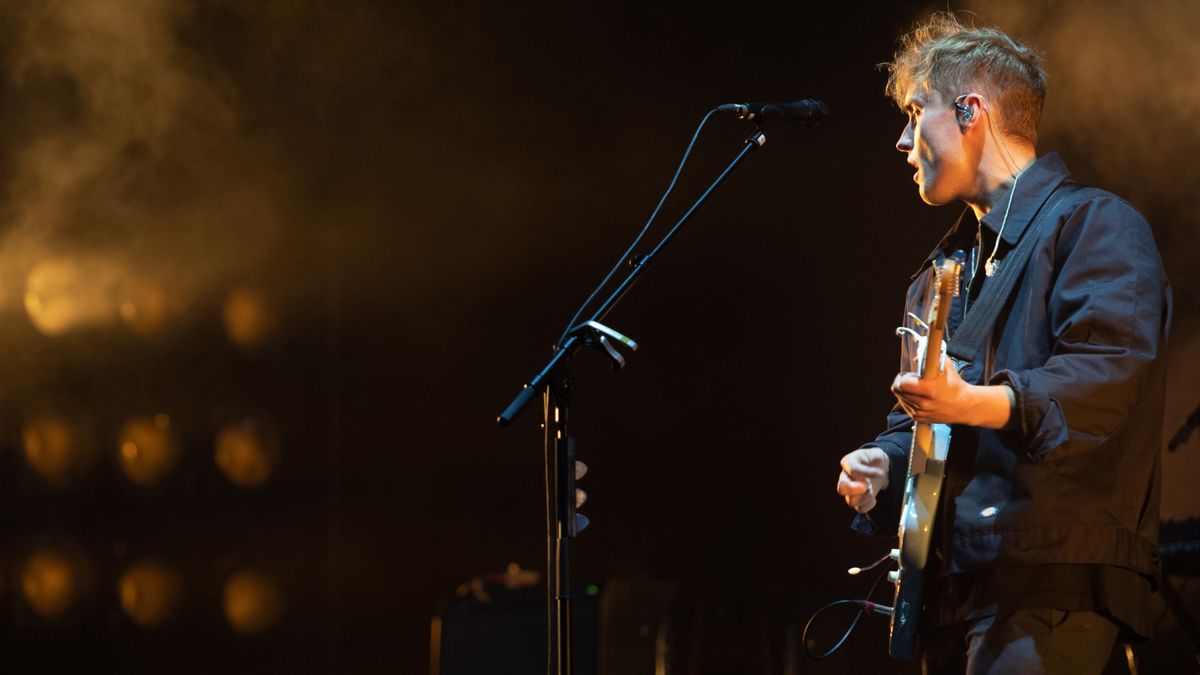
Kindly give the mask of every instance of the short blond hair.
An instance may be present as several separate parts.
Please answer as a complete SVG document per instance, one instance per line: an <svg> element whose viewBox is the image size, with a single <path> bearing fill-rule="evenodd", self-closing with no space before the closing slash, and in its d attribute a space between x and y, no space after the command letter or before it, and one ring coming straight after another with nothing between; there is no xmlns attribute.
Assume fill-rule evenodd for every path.
<svg viewBox="0 0 1200 675"><path fill-rule="evenodd" d="M946 102L950 102L963 93L978 92L986 94L989 105L999 108L999 125L1004 134L1023 138L1036 145L1037 128L1045 98L1046 78L1040 53L1034 48L1020 43L998 29L966 26L951 12L939 12L922 21L900 39L900 45L891 63L881 64L890 73L885 92L901 106L913 87L918 85L938 91Z"/></svg>

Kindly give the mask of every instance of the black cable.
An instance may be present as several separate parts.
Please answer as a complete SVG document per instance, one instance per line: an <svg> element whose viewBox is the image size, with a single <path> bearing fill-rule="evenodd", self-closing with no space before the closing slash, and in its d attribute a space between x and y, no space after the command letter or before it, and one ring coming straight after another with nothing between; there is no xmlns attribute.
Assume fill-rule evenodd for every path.
<svg viewBox="0 0 1200 675"><path fill-rule="evenodd" d="M814 660L823 660L831 656L841 648L848 639L864 615L875 610L876 603L869 600L886 574L887 569L876 578L864 599L844 599L831 602L814 612L804 626L801 637L801 641L805 655ZM809 630L819 615L832 608L847 605L859 606L860 610L854 617L839 640L828 650L820 654L814 654L810 648L808 638Z"/></svg>
<svg viewBox="0 0 1200 675"><path fill-rule="evenodd" d="M806 623L801 636L804 652L811 660L823 660L829 657L842 647L866 612L864 600L837 600L826 605L815 612ZM856 614L840 639L828 650L820 654L814 654L809 647L807 634L812 624L819 615L831 608L845 605L857 605L862 609Z"/></svg>
<svg viewBox="0 0 1200 675"><path fill-rule="evenodd" d="M596 288L591 293L568 322L562 334L555 344L556 348L561 346L579 318L595 298L598 293L610 282L613 276L629 259L634 250L644 237L662 208L667 198L673 190L685 164L688 160L701 131L715 112L715 107L705 115L696 129L671 181L646 223L625 252Z"/></svg>

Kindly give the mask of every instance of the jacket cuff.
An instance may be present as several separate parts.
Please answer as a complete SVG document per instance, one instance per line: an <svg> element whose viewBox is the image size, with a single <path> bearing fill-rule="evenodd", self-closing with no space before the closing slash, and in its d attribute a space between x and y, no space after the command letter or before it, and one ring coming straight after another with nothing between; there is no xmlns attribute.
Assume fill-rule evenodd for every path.
<svg viewBox="0 0 1200 675"><path fill-rule="evenodd" d="M881 530L871 517L869 513L857 513L850 524L851 529L863 534L874 535L883 535L887 533Z"/></svg>
<svg viewBox="0 0 1200 675"><path fill-rule="evenodd" d="M1010 370L1003 370L994 374L989 384L1009 386L1013 390L1015 398L1015 407L1004 430L1018 432L1030 458L1036 460L1049 451L1066 443L1068 439L1068 428L1060 404L1047 394L1031 384L1028 374Z"/></svg>

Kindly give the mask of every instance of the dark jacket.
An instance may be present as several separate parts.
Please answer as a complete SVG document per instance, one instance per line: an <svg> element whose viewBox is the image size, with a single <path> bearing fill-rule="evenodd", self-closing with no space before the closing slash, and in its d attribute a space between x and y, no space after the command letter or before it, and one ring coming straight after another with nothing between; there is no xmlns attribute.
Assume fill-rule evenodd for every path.
<svg viewBox="0 0 1200 675"><path fill-rule="evenodd" d="M1134 208L1111 193L1089 190L1040 231L1030 262L997 322L986 357L961 367L962 378L976 384L1008 384L1016 393L1016 407L1006 430L953 427L940 522L945 572L955 573L1015 564L1095 563L1130 569L1152 578L1158 572L1157 539L1164 384L1163 355L1170 313L1169 287L1150 227ZM869 517L856 518L855 528L889 534L896 531L913 422L897 408L889 415L887 429L869 444L882 448L891 457L890 485ZM1056 154L1040 157L1019 177L997 257L999 261L1012 249L1038 209L1068 172ZM924 318L931 291L932 265L926 265L909 288L905 310ZM928 259L936 262L957 248L972 249L976 226L971 217L970 227L955 227ZM993 240L1002 222L1007 195L981 221ZM905 348L903 370L916 371L913 349ZM950 329L961 322L962 298L956 299ZM986 281L981 261L972 297Z"/></svg>

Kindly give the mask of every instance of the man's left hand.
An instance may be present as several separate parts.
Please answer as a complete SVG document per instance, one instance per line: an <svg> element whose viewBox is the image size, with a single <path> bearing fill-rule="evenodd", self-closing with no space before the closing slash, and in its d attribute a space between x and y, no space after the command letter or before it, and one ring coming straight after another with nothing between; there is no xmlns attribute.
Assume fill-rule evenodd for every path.
<svg viewBox="0 0 1200 675"><path fill-rule="evenodd" d="M960 377L953 362L947 359L941 373L936 377L921 379L916 373L902 372L895 377L891 389L902 407L914 421L928 423L961 424L991 428L1001 428L1008 422L1015 400L1012 390L1006 385L981 386L968 383Z"/></svg>

